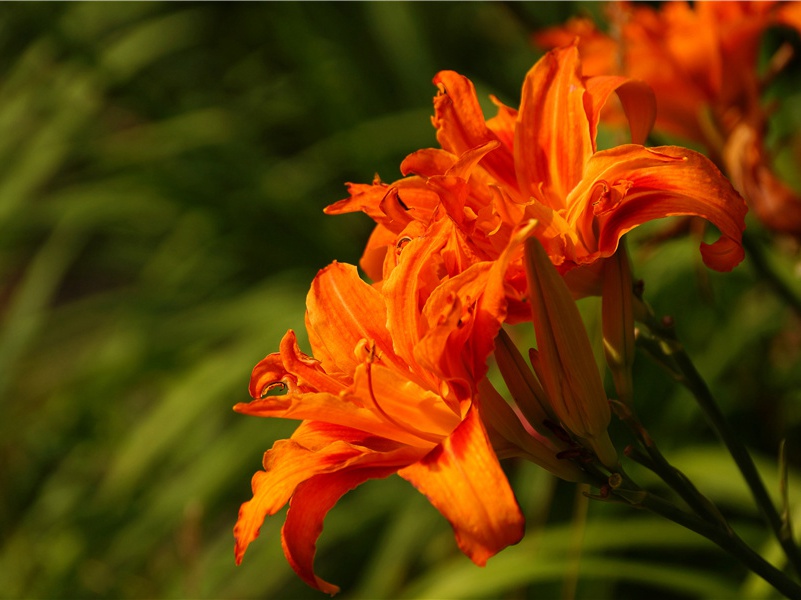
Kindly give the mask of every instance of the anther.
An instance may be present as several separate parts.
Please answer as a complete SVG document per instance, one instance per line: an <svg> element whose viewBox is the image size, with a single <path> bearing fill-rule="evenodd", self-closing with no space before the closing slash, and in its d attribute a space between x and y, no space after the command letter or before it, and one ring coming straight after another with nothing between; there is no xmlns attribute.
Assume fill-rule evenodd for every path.
<svg viewBox="0 0 801 600"><path fill-rule="evenodd" d="M263 387L259 396L259 399L263 399L270 396L276 396L285 395L288 391L288 387L286 383L280 381L276 381L267 384Z"/></svg>
<svg viewBox="0 0 801 600"><path fill-rule="evenodd" d="M400 255L402 251L407 244L412 241L412 238L408 236L401 237L396 243L396 255Z"/></svg>

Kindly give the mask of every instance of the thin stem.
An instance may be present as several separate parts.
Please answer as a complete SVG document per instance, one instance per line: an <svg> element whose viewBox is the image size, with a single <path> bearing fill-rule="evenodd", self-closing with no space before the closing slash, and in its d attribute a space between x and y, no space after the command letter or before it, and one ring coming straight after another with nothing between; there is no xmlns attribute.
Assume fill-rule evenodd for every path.
<svg viewBox="0 0 801 600"><path fill-rule="evenodd" d="M788 598L801 600L801 586L780 570L767 561L746 544L727 523L716 520L710 521L685 511L668 501L642 488L621 469L614 473L605 481L597 476L595 486L607 491L600 496L588 496L595 499L615 500L633 507L645 509L692 531L708 539L763 579Z"/></svg>
<svg viewBox="0 0 801 600"><path fill-rule="evenodd" d="M575 599L578 582L583 544L582 544L586 528L589 503L589 484L582 483L577 486L577 491L572 522L568 560L568 565L563 583L561 596L563 600L570 600Z"/></svg>
<svg viewBox="0 0 801 600"><path fill-rule="evenodd" d="M742 474L757 504L770 527L783 549L789 563L797 574L801 575L801 553L786 529L768 493L751 457L742 441L730 428L724 416L705 382L678 341L672 327L659 324L654 318L647 324L653 333L657 334L667 342L670 352L665 351L664 344L658 346L659 353L652 343L646 347L658 361L667 361L671 373L692 393L706 417L727 448Z"/></svg>
<svg viewBox="0 0 801 600"><path fill-rule="evenodd" d="M730 529L728 523L713 503L699 492L689 479L680 471L667 462L663 455L655 448L648 448L647 456L634 447L626 453L631 459L647 468L657 475L686 502L689 507L700 517L711 523L717 523L726 530Z"/></svg>
<svg viewBox="0 0 801 600"><path fill-rule="evenodd" d="M754 268L759 276L763 278L780 298L794 311L797 316L801 317L801 300L795 292L770 265L760 244L752 235L744 234L742 239L743 245Z"/></svg>
<svg viewBox="0 0 801 600"><path fill-rule="evenodd" d="M724 529L683 511L666 501L648 492L639 505L644 508L689 529L710 540L738 560L788 598L801 599L801 586L792 580L784 573L769 563L747 545L730 529Z"/></svg>

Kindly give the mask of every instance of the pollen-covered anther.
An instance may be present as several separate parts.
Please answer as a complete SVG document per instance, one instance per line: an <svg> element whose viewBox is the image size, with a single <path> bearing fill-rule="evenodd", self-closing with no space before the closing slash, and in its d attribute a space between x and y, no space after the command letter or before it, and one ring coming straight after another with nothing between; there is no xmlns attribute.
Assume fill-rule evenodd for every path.
<svg viewBox="0 0 801 600"><path fill-rule="evenodd" d="M462 311L461 315L457 322L457 328L462 328L467 324L473 319L473 315L475 308L474 304L468 304ZM470 300L468 297L468 301Z"/></svg>

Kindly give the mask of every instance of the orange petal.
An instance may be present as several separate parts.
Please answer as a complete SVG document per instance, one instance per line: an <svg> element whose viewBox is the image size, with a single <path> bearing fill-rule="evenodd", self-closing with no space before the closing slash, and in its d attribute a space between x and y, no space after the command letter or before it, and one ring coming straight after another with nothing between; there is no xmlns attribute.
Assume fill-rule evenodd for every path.
<svg viewBox="0 0 801 600"><path fill-rule="evenodd" d="M395 472L394 468L363 468L317 476L299 485L292 498L286 520L282 530L282 543L285 555L292 568L309 586L334 596L339 590L338 586L329 583L316 575L313 566L317 540L322 532L324 519L327 513L346 492L356 487L367 480L383 478Z"/></svg>
<svg viewBox="0 0 801 600"><path fill-rule="evenodd" d="M375 283L383 280L384 266L388 252L393 251L397 241L397 235L392 231L381 225L377 225L373 230L369 238L359 263L366 276Z"/></svg>
<svg viewBox="0 0 801 600"><path fill-rule="evenodd" d="M406 222L412 218L421 221L428 221L439 202L437 195L427 187L426 180L422 177L410 176L388 185L379 181L369 184L347 183L350 197L331 204L324 209L325 213L331 215L343 214L362 211L374 220L397 234L404 228ZM403 211L388 212L382 203L392 188L396 189ZM394 218L401 214L400 220Z"/></svg>
<svg viewBox="0 0 801 600"><path fill-rule="evenodd" d="M442 71L435 76L434 81L441 91L434 99L435 116L431 119L437 130L437 138L442 148L456 155L460 155L467 151L498 139L495 133L487 126L472 82L467 78L452 71ZM511 187L515 186L515 177L512 171L512 158L509 146L502 146L498 151L489 154L481 164L498 180Z"/></svg>
<svg viewBox="0 0 801 600"><path fill-rule="evenodd" d="M446 380L461 380L472 396L476 382L481 380L487 372L487 359L493 350L496 336L507 315L506 273L510 262L522 254L521 243L535 229L533 223L520 227L496 260L476 263L438 285L427 300L422 312L422 337L413 350L416 361Z"/></svg>
<svg viewBox="0 0 801 600"><path fill-rule="evenodd" d="M762 138L754 127L746 123L740 123L730 134L724 147L723 154L724 166L734 186L742 193L761 222L773 230L801 237L801 197L783 182L778 179L770 167L770 162Z"/></svg>
<svg viewBox="0 0 801 600"><path fill-rule="evenodd" d="M489 99L498 107L498 114L494 117L487 120L486 125L496 136L506 148L513 149L514 141L514 132L518 111L515 109L504 104L492 94Z"/></svg>
<svg viewBox="0 0 801 600"><path fill-rule="evenodd" d="M394 430L385 429L381 435L390 439L396 439L416 447L431 447L449 434L459 423L460 415L447 404L439 394L425 388L410 379L415 376L407 369L402 373L375 363L362 365L357 369L354 379L353 394L366 408L370 408L387 426L392 426Z"/></svg>
<svg viewBox="0 0 801 600"><path fill-rule="evenodd" d="M569 47L553 50L540 59L528 73L524 82L515 138L515 168L521 193L539 198L541 183L545 202L555 209L563 208L568 193L581 179L585 161L591 156L594 149L585 103L585 88L581 75L581 66L577 47L573 45Z"/></svg>
<svg viewBox="0 0 801 600"><path fill-rule="evenodd" d="M575 262L585 263L613 254L623 234L643 223L668 216L700 216L714 224L722 232L720 237L713 245L701 244L701 254L708 267L721 271L729 271L745 258L741 240L747 208L743 199L709 159L694 151L670 146L648 149L634 145L625 145L596 153L589 161L582 183L570 194L568 219L576 227L589 254Z"/></svg>
<svg viewBox="0 0 801 600"><path fill-rule="evenodd" d="M399 475L411 482L416 488L426 495L431 502L451 523L460 549L478 565L483 566L489 558L507 546L518 542L524 534L524 520L508 482L492 449L477 410L472 406L464 420L453 434L420 461L399 471Z"/></svg>
<svg viewBox="0 0 801 600"><path fill-rule="evenodd" d="M333 376L325 372L320 362L300 351L294 331L289 330L282 339L279 353L270 354L259 362L252 371L249 387L251 397L260 398L272 389L283 388L283 393L306 392L328 392L336 394L350 384L350 378L340 373Z"/></svg>
<svg viewBox="0 0 801 600"><path fill-rule="evenodd" d="M295 394L290 397L273 396L247 403L239 403L233 407L236 412L250 416L319 421L328 424L348 427L360 430L364 435L369 434L406 444L422 445L420 437L411 432L400 429L394 424L389 422L370 407L365 407L359 396L344 393L340 395L334 395L327 393L313 393Z"/></svg>
<svg viewBox="0 0 801 600"><path fill-rule="evenodd" d="M265 454L265 464L270 466L269 470L256 472L252 479L253 498L241 505L237 522L234 528L234 535L236 539L235 552L236 563L240 564L248 546L258 535L265 516L274 514L284 506L294 492L297 485L310 477L323 472L341 469L343 464L347 464L348 460L360 455L363 451L343 442L335 442L323 451L312 452L292 440L279 440L274 444L272 449Z"/></svg>
<svg viewBox="0 0 801 600"><path fill-rule="evenodd" d="M421 309L432 292L439 283L439 272L442 268L443 259L453 258L443 251L449 243L454 232L454 227L450 219L440 219L432 227L425 236L411 241L403 248L398 265L392 272L384 283L383 292L387 300L387 326L392 336L395 352L409 365L415 365L414 349L423 334L423 324L421 320Z"/></svg>
<svg viewBox="0 0 801 600"><path fill-rule="evenodd" d="M319 358L326 371L353 372L362 359L355 355L356 348L363 339L374 341L378 351L384 360L399 364L392 348L392 340L386 328L386 310L382 296L377 290L360 279L355 266L335 262L317 273L307 297L307 327L314 355Z"/></svg>
<svg viewBox="0 0 801 600"><path fill-rule="evenodd" d="M450 408L439 395L422 386L426 384L405 366L401 372L396 366L388 368L377 355L366 355L363 363L357 366L347 386L337 383L320 391L296 383L291 373L286 374L274 368L276 355L270 355L256 366L251 387L255 400L233 406L236 412L253 416L293 419L344 426L417 447L432 446L451 432L458 423L456 407ZM271 395L260 398L256 390L268 389L283 386L285 393L281 395ZM319 377L328 377L324 372Z"/></svg>
<svg viewBox="0 0 801 600"><path fill-rule="evenodd" d="M297 494L297 488L304 482L319 475L347 470L377 467L394 470L417 461L426 451L375 438L350 428L335 427L319 424L302 424L289 440L278 440L264 456L263 465L265 470L256 472L252 479L253 498L241 505L237 522L234 528L236 564L240 564L248 546L258 536L264 517L274 514L284 506L290 498Z"/></svg>
<svg viewBox="0 0 801 600"><path fill-rule="evenodd" d="M346 183L350 197L336 202L324 208L325 214L333 215L344 214L361 211L375 220L382 218L382 214L379 208L379 203L382 197L386 194L388 187L386 184L378 182L371 184L352 183Z"/></svg>
<svg viewBox="0 0 801 600"><path fill-rule="evenodd" d="M511 264L521 262L523 241L535 230L536 222L530 221L520 225L513 234L507 246L493 264L488 276L485 288L480 298L475 317L474 336L472 343L472 356L474 376L478 381L486 372L485 363L494 349L495 339L502 323L506 322L509 311L508 288L507 283Z"/></svg>
<svg viewBox="0 0 801 600"><path fill-rule="evenodd" d="M442 148L454 154L459 155L468 150L492 140L494 136L489 132L472 82L467 78L453 71L440 71L432 81L439 87L440 93L434 98L435 114L432 120L437 130L437 138Z"/></svg>
<svg viewBox="0 0 801 600"><path fill-rule="evenodd" d="M465 349L468 343L479 342L476 337L489 335L486 346L490 348L495 331L486 334L477 331L475 337L473 330L478 299L488 286L488 275L494 263L488 262L473 264L466 270L440 284L433 292L424 306L422 315L426 329L421 339L414 349L417 362L446 380L461 380L466 387L468 395L473 396L472 383L483 377L486 370L484 366L489 352L476 365L467 360Z"/></svg>
<svg viewBox="0 0 801 600"><path fill-rule="evenodd" d="M559 266L563 264L566 258L570 259L582 250L576 247L582 243L572 225L566 221L562 215L563 211L558 211L534 199L526 207L526 216L537 221L538 225L537 232L538 237L545 248L554 265Z"/></svg>
<svg viewBox="0 0 801 600"><path fill-rule="evenodd" d="M629 122L632 143L639 144L645 144L646 138L650 133L656 118L656 98L651 87L644 82L617 76L600 76L586 79L585 84L591 100L588 114L591 130L591 135L594 150L598 123L600 119L601 110L606 103L610 94L616 92Z"/></svg>
<svg viewBox="0 0 801 600"><path fill-rule="evenodd" d="M404 176L412 174L424 177L428 177L444 174L457 162L458 156L446 150L431 148L419 150L407 156L402 162L400 168L401 172Z"/></svg>

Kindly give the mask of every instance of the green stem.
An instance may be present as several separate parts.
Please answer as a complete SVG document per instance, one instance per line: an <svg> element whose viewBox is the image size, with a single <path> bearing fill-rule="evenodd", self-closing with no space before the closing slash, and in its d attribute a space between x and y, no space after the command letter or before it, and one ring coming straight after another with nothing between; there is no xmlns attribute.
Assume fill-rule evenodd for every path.
<svg viewBox="0 0 801 600"><path fill-rule="evenodd" d="M801 553L785 527L768 493L751 457L742 441L730 428L724 416L705 382L678 341L672 327L657 323L655 319L651 319L648 325L652 332L660 336L668 344L660 344L658 354L653 343L646 347L661 362L665 361L670 372L692 393L706 417L727 448L742 474L757 504L770 527L783 549L789 563L797 574L801 575ZM665 346L670 347L670 352L666 351Z"/></svg>
<svg viewBox="0 0 801 600"><path fill-rule="evenodd" d="M676 492L699 517L711 523L716 523L721 527L728 530L730 526L714 504L699 491L683 473L671 465L657 449L648 447L647 456L635 448L625 453L634 461L646 467L661 478L663 482Z"/></svg>
<svg viewBox="0 0 801 600"><path fill-rule="evenodd" d="M717 525L707 522L681 510L670 503L648 492L641 502L640 506L699 534L711 541L738 560L788 598L795 599L801 599L801 586L792 580L784 573L769 563L746 544L730 529L724 529Z"/></svg>
<svg viewBox="0 0 801 600"><path fill-rule="evenodd" d="M747 545L728 524L717 519L711 521L685 511L670 502L643 489L620 468L606 480L596 475L594 485L606 490L606 495L589 497L597 499L615 500L633 507L645 509L692 531L708 539L763 579L788 598L801 600L801 586L780 570L767 561Z"/></svg>
<svg viewBox="0 0 801 600"><path fill-rule="evenodd" d="M752 235L744 235L742 239L743 245L752 264L758 275L763 278L779 297L801 318L801 300L796 293L770 265L760 244Z"/></svg>
<svg viewBox="0 0 801 600"><path fill-rule="evenodd" d="M711 522L716 522L725 528L729 527L725 519L714 504L699 491L686 475L669 463L657 446L655 442L633 411L630 406L619 402L613 402L612 406L616 414L631 430L641 445L645 449L645 453L635 446L626 447L625 454L631 459L647 468L662 479L665 484L676 492L698 516Z"/></svg>

